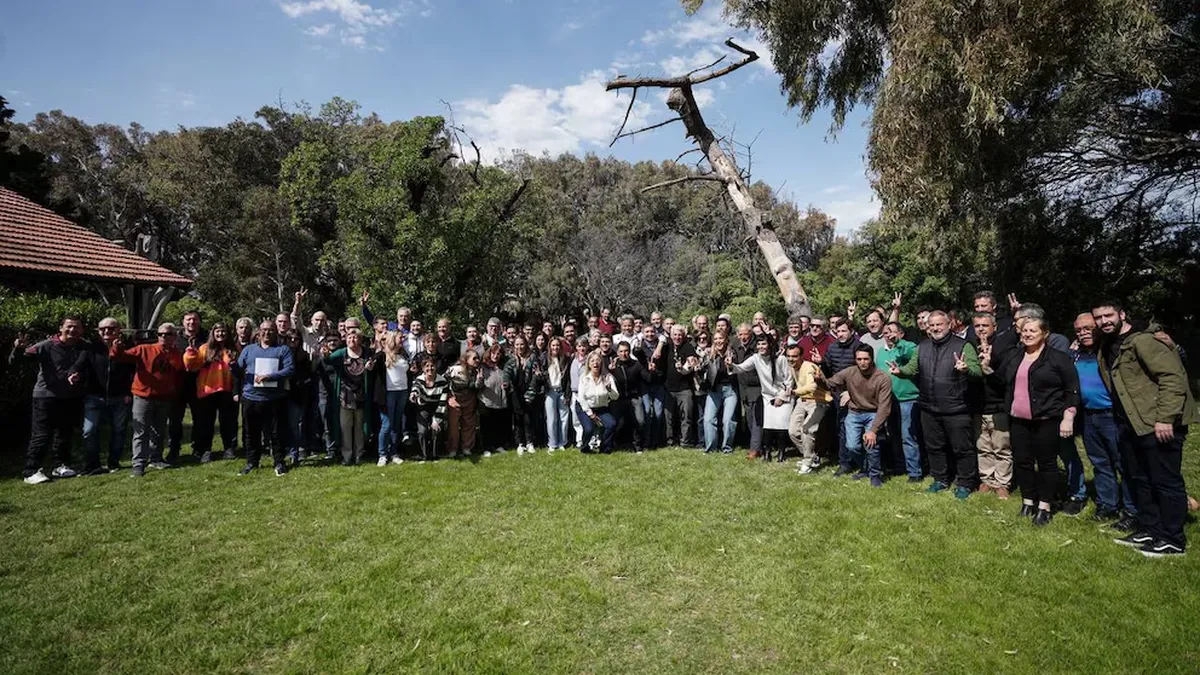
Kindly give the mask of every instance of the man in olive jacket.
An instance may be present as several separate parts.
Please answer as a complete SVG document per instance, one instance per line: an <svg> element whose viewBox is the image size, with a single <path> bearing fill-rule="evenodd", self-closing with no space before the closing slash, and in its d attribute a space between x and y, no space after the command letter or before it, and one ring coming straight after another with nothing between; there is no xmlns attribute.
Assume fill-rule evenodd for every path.
<svg viewBox="0 0 1200 675"><path fill-rule="evenodd" d="M1104 302L1093 307L1092 313L1100 332L1099 371L1113 401L1113 414L1117 425L1121 458L1129 469L1132 496L1138 511L1138 522L1134 533L1115 542L1136 547L1147 557L1179 556L1184 553L1186 542L1183 526L1187 511L1187 492L1181 469L1182 450L1189 425L1196 413L1187 382L1187 376L1177 351L1156 338L1152 328L1139 332L1127 323L1123 308L1117 302Z"/></svg>

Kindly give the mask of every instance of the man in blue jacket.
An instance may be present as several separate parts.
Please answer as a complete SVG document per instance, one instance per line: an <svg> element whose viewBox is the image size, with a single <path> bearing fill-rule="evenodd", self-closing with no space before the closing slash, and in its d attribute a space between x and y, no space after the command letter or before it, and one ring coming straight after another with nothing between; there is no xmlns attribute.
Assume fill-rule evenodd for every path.
<svg viewBox="0 0 1200 675"><path fill-rule="evenodd" d="M280 344L278 330L272 321L263 321L259 327L258 342L245 347L238 356L238 367L244 374L241 400L247 435L247 464L238 474L245 475L257 468L262 452L262 440L265 433L269 443L276 475L283 476L287 470L284 461L284 435L287 423L288 379L295 373L291 349L286 344Z"/></svg>

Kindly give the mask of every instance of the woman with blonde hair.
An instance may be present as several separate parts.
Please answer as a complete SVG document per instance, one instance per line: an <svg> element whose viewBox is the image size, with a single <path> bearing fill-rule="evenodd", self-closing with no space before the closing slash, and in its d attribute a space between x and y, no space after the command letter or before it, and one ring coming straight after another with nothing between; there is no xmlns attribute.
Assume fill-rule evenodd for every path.
<svg viewBox="0 0 1200 675"><path fill-rule="evenodd" d="M397 465L402 463L400 441L406 426L405 412L408 401L410 385L409 376L409 355L405 347L405 336L397 330L385 334L382 339L383 361L383 387L379 389L378 396L381 400L381 423L378 439L378 466L384 466L390 461Z"/></svg>
<svg viewBox="0 0 1200 675"><path fill-rule="evenodd" d="M617 422L610 410L610 404L619 398L619 393L612 375L608 372L607 361L598 351L594 351L587 356L585 369L580 378L577 401L582 414L580 420L583 427L583 441L580 446L582 452L589 452L590 440L595 433L601 433L600 452L606 454L611 453Z"/></svg>

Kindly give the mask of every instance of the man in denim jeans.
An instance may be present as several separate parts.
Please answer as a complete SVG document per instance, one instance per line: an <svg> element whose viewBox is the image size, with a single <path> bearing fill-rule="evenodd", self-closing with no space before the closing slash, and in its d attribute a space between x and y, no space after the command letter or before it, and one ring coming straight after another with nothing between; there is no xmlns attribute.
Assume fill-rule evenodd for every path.
<svg viewBox="0 0 1200 675"><path fill-rule="evenodd" d="M82 433L85 452L85 464L84 475L99 475L119 470L119 460L124 451L132 401L131 387L135 370L132 365L111 360L109 355L113 342L119 339L121 327L116 318L106 317L98 323L99 341L93 344L89 356L92 368L88 383L88 389L84 402L84 417ZM100 458L101 430L106 424L109 428L109 448L106 467L102 466Z"/></svg>
<svg viewBox="0 0 1200 675"><path fill-rule="evenodd" d="M843 387L850 397L844 423L847 449L851 466L860 469L852 478L856 480L869 477L872 487L882 487L882 472L878 434L883 430L892 407L892 389L890 376L875 366L873 347L860 342L854 351L855 364L827 378L826 382L829 388ZM862 460L864 445L866 449L866 466L864 472Z"/></svg>
<svg viewBox="0 0 1200 675"><path fill-rule="evenodd" d="M1074 323L1076 342L1071 352L1080 380L1080 394L1083 405L1083 440L1086 453L1094 468L1094 484L1096 495L1096 507L1093 519L1100 522L1118 521L1111 526L1122 531L1133 531L1137 521L1137 510L1131 497L1128 478L1120 457L1117 426L1113 414L1111 397L1100 375L1095 332L1096 324L1091 312L1079 314Z"/></svg>

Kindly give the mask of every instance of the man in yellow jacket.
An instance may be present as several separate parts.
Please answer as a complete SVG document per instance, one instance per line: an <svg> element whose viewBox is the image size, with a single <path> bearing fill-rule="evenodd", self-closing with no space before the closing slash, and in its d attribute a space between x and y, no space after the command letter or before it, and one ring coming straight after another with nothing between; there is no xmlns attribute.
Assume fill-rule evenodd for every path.
<svg viewBox="0 0 1200 675"><path fill-rule="evenodd" d="M794 344L787 347L785 353L789 364L793 371L793 393L796 403L789 418L788 433L790 440L801 452L802 458L798 463L797 473L808 474L820 467L820 459L814 449L817 431L832 399L831 394L819 377L820 367L813 362L804 360L800 344Z"/></svg>

